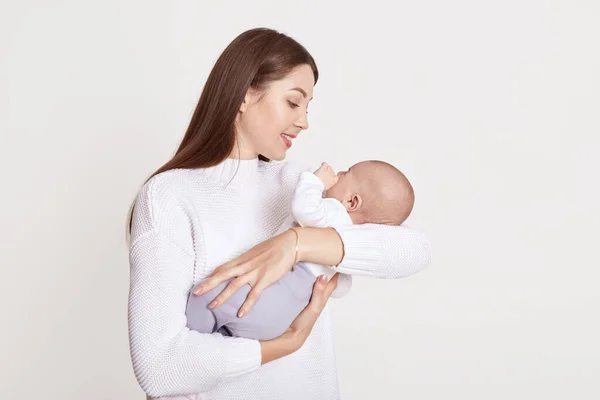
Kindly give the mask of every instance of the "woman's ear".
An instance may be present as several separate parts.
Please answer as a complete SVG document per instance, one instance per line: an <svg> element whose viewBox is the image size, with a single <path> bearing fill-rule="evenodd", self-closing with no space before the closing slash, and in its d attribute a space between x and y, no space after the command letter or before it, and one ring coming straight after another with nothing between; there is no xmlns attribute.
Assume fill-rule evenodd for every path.
<svg viewBox="0 0 600 400"><path fill-rule="evenodd" d="M250 105L251 105L255 102L256 102L259 96L259 92L256 91L251 88L249 88L246 93L243 101L241 105L240 106L239 112L243 113L247 111Z"/></svg>
<svg viewBox="0 0 600 400"><path fill-rule="evenodd" d="M348 212L355 212L359 210L362 206L363 205L363 201L361 196L357 194L353 194L350 198L347 203L346 208Z"/></svg>
<svg viewBox="0 0 600 400"><path fill-rule="evenodd" d="M248 107L248 94L247 94L244 99L241 105L240 106L239 112L242 113L246 112L246 111Z"/></svg>

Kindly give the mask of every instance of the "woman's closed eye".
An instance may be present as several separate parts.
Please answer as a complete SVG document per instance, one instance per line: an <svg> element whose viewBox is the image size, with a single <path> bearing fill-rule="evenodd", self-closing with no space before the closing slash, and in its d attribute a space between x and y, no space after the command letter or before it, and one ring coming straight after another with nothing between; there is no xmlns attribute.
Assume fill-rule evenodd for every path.
<svg viewBox="0 0 600 400"><path fill-rule="evenodd" d="M300 105L291 101L288 100L288 103L292 109L296 109L296 108L300 107ZM306 114L308 114L308 110L306 110Z"/></svg>

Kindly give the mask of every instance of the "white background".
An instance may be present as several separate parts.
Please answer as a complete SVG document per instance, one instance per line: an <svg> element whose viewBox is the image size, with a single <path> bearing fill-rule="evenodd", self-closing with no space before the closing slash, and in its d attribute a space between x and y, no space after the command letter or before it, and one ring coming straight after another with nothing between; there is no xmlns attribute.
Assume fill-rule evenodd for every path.
<svg viewBox="0 0 600 400"><path fill-rule="evenodd" d="M342 399L600 399L600 279L599 234L600 34L600 4L596 1L505 1L317 2L247 1L233 2L107 0L103 1L3 1L0 11L0 218L0 316L0 399L143 399L129 360L126 311L129 279L125 228L126 212L144 179L172 155L184 132L211 67L223 48L242 31L261 25L277 29L299 40L314 55L321 73L309 115L311 128L297 140L288 158L330 162L340 170L359 160L376 158L392 162L405 172L416 188L417 204L408 224L428 234L434 246L433 262L425 272L402 280L356 279L352 295L333 302Z"/></svg>

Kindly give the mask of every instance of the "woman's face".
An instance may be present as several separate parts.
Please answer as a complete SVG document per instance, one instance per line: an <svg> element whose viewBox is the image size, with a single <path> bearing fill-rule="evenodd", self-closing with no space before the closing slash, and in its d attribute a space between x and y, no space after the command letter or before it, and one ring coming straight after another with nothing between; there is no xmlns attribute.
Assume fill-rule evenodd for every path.
<svg viewBox="0 0 600 400"><path fill-rule="evenodd" d="M312 69L307 65L301 65L292 71L289 75L282 79L271 83L264 92L260 93L250 89L236 119L238 144L240 148L240 158L245 159L255 158L260 154L270 159L277 160L283 160L295 137L303 130L308 128L307 113L308 104L312 99L315 82ZM237 148L233 154L237 155Z"/></svg>

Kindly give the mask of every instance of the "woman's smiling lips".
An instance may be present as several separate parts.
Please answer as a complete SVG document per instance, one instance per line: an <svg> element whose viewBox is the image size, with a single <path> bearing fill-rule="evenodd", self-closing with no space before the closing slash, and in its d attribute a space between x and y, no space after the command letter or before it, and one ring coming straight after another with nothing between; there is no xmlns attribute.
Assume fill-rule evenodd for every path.
<svg viewBox="0 0 600 400"><path fill-rule="evenodd" d="M283 133L279 136L281 136L282 140L288 149L292 147L292 139L296 138L297 135L292 135L285 133Z"/></svg>

